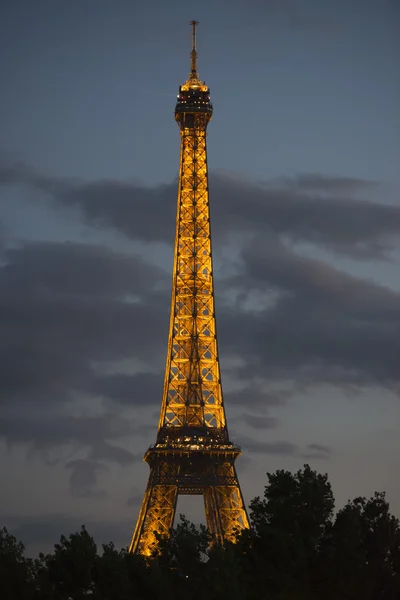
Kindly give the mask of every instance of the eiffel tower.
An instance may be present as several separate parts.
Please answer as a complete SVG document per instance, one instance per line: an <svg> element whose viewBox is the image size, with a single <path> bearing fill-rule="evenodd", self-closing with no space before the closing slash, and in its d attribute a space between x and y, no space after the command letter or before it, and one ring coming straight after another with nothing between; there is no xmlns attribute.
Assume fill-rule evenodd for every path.
<svg viewBox="0 0 400 600"><path fill-rule="evenodd" d="M151 556L157 545L156 533L168 536L173 525L178 494L204 495L206 522L214 543L223 543L224 539L234 541L237 530L250 527L234 463L242 450L229 439L222 393L215 316L208 183L206 132L213 110L208 86L199 79L197 70L196 29L197 21L192 21L191 71L185 84L180 86L175 109L175 118L180 130L180 163L169 337L162 404L156 443L147 450L143 460L150 465L150 475L129 551Z"/></svg>

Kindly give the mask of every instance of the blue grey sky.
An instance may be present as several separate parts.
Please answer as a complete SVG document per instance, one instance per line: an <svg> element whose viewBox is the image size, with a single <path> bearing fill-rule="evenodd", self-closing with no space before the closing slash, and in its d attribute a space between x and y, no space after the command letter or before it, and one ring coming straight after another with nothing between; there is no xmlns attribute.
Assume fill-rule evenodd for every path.
<svg viewBox="0 0 400 600"><path fill-rule="evenodd" d="M254 0L212 1L196 2L176 0L172 3L151 0L147 2L87 0L64 3L43 0L34 3L18 0L2 3L1 36L1 112L2 146L36 166L62 176L138 178L146 183L169 182L176 174L176 157L173 151L179 133L172 117L177 85L188 70L189 21L197 11L200 24L198 43L200 72L211 88L215 110L209 154L212 167L226 169L259 179L305 172L320 172L397 181L399 144L397 108L400 102L397 58L398 4L393 0L334 0L321 3L317 0Z"/></svg>
<svg viewBox="0 0 400 600"><path fill-rule="evenodd" d="M189 74L190 19L198 19L199 74L210 86L214 110L208 141L217 302L223 384L231 434L244 448L238 466L246 502L263 491L266 470L298 469L305 462L330 475L339 508L351 497L385 489L394 512L400 514L399 460L400 252L399 156L400 150L399 4L394 0L203 0L133 2L129 0L12 1L0 3L0 252L1 345L3 373L0 377L0 467L7 475L8 485L0 500L0 520L27 543L32 552L50 547L62 532L76 530L84 521L98 540L128 545L149 471L140 458L155 437L166 348L180 133L173 117L176 93ZM200 520L201 506L183 504L188 516Z"/></svg>

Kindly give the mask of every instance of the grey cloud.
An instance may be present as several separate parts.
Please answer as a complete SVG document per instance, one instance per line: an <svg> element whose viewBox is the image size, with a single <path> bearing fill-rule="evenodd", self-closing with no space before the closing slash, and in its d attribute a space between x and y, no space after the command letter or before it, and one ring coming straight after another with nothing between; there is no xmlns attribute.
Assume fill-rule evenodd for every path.
<svg viewBox="0 0 400 600"><path fill-rule="evenodd" d="M57 404L54 411L41 414L32 413L27 416L13 415L0 415L0 435L10 447L16 444L28 445L32 450L40 452L47 457L48 464L55 464L71 454L67 447L78 449L87 448L87 458L83 462L74 460L68 463L78 475L85 468L93 468L94 474L97 465L104 462L115 463L121 466L128 466L142 459L142 453L136 454L114 442L120 438L133 437L146 435L150 428L149 424L138 424L112 413L108 413L98 416L84 416L58 415L60 408ZM65 449L64 453L55 453L56 448ZM152 424L151 430L155 429Z"/></svg>
<svg viewBox="0 0 400 600"><path fill-rule="evenodd" d="M18 444L26 446L32 451L39 453L49 465L53 466L75 455L77 451L86 450L86 457L69 460L64 466L70 471L69 482L71 494L76 497L87 498L103 498L107 493L97 485L99 475L109 468L103 463L116 463L122 466L129 466L142 458L141 454L135 454L123 447L109 442L128 436L134 436L142 431L142 426L135 424L131 421L111 413L91 417L64 415L59 414L60 406L56 404L52 411L41 414L34 411L29 416L13 415L0 415L0 438L4 438L9 447Z"/></svg>
<svg viewBox="0 0 400 600"><path fill-rule="evenodd" d="M366 385L381 385L396 391L399 379L397 358L400 354L400 295L393 290L341 272L321 261L300 256L287 247L264 240L257 239L243 251L241 271L225 285L235 287L273 291L277 294L277 301L257 313L241 309L240 317L237 313L238 308L226 309L218 328L230 349L240 339L242 356L246 357L246 365L235 370L238 377L262 377L268 380L296 381L306 388L323 382L347 387L354 390Z"/></svg>
<svg viewBox="0 0 400 600"><path fill-rule="evenodd" d="M81 445L89 445L95 449L93 458L105 457L107 453L106 441L115 439L132 434L136 431L136 425L129 420L108 412L100 416L80 417L68 415L62 415L49 411L45 413L31 414L27 416L23 416L18 413L11 415L4 414L0 418L0 435L11 445L17 443L31 443L35 449L48 449L55 446L66 445L77 442ZM107 449L112 453L116 449ZM56 409L61 409L58 405Z"/></svg>
<svg viewBox="0 0 400 600"><path fill-rule="evenodd" d="M279 421L277 418L267 416L251 414L252 413L243 413L238 416L230 419L230 422L237 423L244 423L251 427L251 428L263 430L268 429L273 429L278 425Z"/></svg>
<svg viewBox="0 0 400 600"><path fill-rule="evenodd" d="M117 463L122 466L130 465L143 457L141 454L135 454L122 447L113 445L104 441L100 441L92 446L89 456L94 459L113 462ZM141 429L141 426L131 431L132 434Z"/></svg>
<svg viewBox="0 0 400 600"><path fill-rule="evenodd" d="M273 441L269 442L259 441L249 437L241 435L239 439L239 444L249 452L287 456L293 456L298 454L299 450L298 445L285 441Z"/></svg>
<svg viewBox="0 0 400 600"><path fill-rule="evenodd" d="M65 466L65 468L71 471L69 481L71 494L76 497L93 499L98 498L102 498L106 496L105 489L98 489L98 475L107 470L103 464L97 462L84 459L76 459L68 462Z"/></svg>
<svg viewBox="0 0 400 600"><path fill-rule="evenodd" d="M241 455L235 464L237 471L239 475L246 472L253 467L253 466L257 464L255 460L251 458L247 455L245 456Z"/></svg>
<svg viewBox="0 0 400 600"><path fill-rule="evenodd" d="M167 240L173 243L174 201L176 185L165 185L154 188L142 187L134 183L128 182L108 180L89 182L69 180L62 180L40 173L26 165L22 164L9 165L4 163L0 168L0 185L25 185L41 191L50 197L67 206L76 206L81 208L84 216L88 222L113 228L128 236L151 241ZM169 214L171 226L169 236L165 218Z"/></svg>
<svg viewBox="0 0 400 600"><path fill-rule="evenodd" d="M271 235L286 236L295 241L305 241L324 246L329 249L359 258L369 258L373 256L381 256L385 249L394 243L393 239L399 232L400 207L375 203L365 200L356 200L352 196L332 195L329 188L324 193L318 194L295 185L290 189L286 183L280 186L272 183L268 186L258 186L248 182L219 177L213 181L213 192L218 201L218 217L225 226L242 232L259 233L266 237ZM398 221L393 223L392 218Z"/></svg>
<svg viewBox="0 0 400 600"><path fill-rule="evenodd" d="M164 360L165 348L159 332L167 330L168 306L151 305L151 290L163 277L162 273L138 257L129 257L85 244L55 244L28 244L23 248L7 252L7 262L0 270L0 324L2 331L0 350L2 369L0 375L0 404L13 401L39 403L66 402L81 392L85 393L91 388L98 375L95 365L101 365L136 356L151 363L157 355L157 347ZM134 302L129 299L133 296L137 297Z"/></svg>
<svg viewBox="0 0 400 600"><path fill-rule="evenodd" d="M155 374L142 372L131 375L124 373L114 373L110 375L96 377L92 382L91 389L92 393L101 395L121 404L132 405L143 405L160 404L160 399L162 395L163 385L163 373Z"/></svg>
<svg viewBox="0 0 400 600"><path fill-rule="evenodd" d="M213 173L210 180L210 187L212 195L213 229L219 238L227 236L235 231L271 233L323 245L331 249L360 258L383 255L394 243L393 238L400 233L400 207L353 198L353 192L372 187L374 183L355 179L307 174L296 178L260 185L221 173ZM163 241L172 244L177 183L150 188L142 187L134 183L114 181L77 182L59 180L36 172L22 165L4 166L0 170L0 181L3 185L24 184L40 190L57 202L67 206L79 207L85 219L90 223L113 228L128 236L147 241Z"/></svg>
<svg viewBox="0 0 400 600"><path fill-rule="evenodd" d="M331 449L324 445L315 443L307 445L306 452L302 455L304 459L318 459L325 460L329 458L331 454Z"/></svg>
<svg viewBox="0 0 400 600"><path fill-rule="evenodd" d="M145 360L162 370L164 364L169 302L162 309L151 280L146 280L146 268L137 257L132 258L132 269L137 268L138 279L132 282L132 290L145 289L143 302L126 302L123 297L131 292L126 283L130 270L130 259L81 244L53 244L47 245L31 244L8 254L8 262L0 271L0 322L3 333L0 350L3 369L0 374L1 402L6 406L25 404L25 415L31 404L36 409L66 403L82 394L110 400L126 406L159 404L162 390L162 374L110 372L109 365L121 360ZM243 293L251 288L277 292L277 302L256 313L235 305L217 313L222 356L240 356L245 365L225 372L245 384L244 389L225 394L227 403L258 408L281 404L294 392L276 391L273 386L277 382L294 382L296 388L328 383L358 390L362 385L382 385L394 389L398 381L397 358L400 354L399 317L399 295L386 288L345 274L320 261L299 256L274 238L258 239L243 249L239 275L225 282L225 295L236 286ZM103 276L100 265L103 259L107 265ZM120 455L119 461L127 461L134 458ZM65 282L61 274L66 272L69 280ZM101 277L105 290L97 282ZM75 270L76 261L83 263ZM96 280L91 287L90 277Z"/></svg>
<svg viewBox="0 0 400 600"><path fill-rule="evenodd" d="M9 293L27 293L46 296L69 295L89 297L120 298L126 295L136 295L140 297L161 282L166 280L166 274L156 267L144 261L142 257L125 255L97 245L67 242L63 243L41 242L32 242L27 245L17 248L7 250L4 257L6 264L2 269L1 286L0 291L3 297Z"/></svg>
<svg viewBox="0 0 400 600"><path fill-rule="evenodd" d="M239 437L240 445L247 451L252 453L271 454L285 456L302 456L303 458L328 459L331 452L328 447L318 444L313 443L307 445L304 451L297 445L287 441L261 441L243 435Z"/></svg>
<svg viewBox="0 0 400 600"><path fill-rule="evenodd" d="M346 193L357 192L371 189L375 191L379 188L379 182L357 178L345 177L335 177L312 173L298 175L291 178L278 179L276 183L288 188L296 190L300 190L315 191L327 193ZM271 182L264 182L267 186L271 186Z"/></svg>
<svg viewBox="0 0 400 600"><path fill-rule="evenodd" d="M59 189L62 189L66 182L41 173L23 162L9 162L4 154L0 158L0 184L3 185L25 185L24 184L49 193L57 193Z"/></svg>
<svg viewBox="0 0 400 600"><path fill-rule="evenodd" d="M264 389L259 382L252 381L240 391L231 391L224 394L224 397L229 404L239 405L243 407L249 406L257 406L257 408L283 405L291 393L265 389L268 385L268 381L264 381ZM222 347L226 347L227 352L240 348L241 343L240 330L238 335L234 340L230 332L230 328L236 315L248 321L248 316L244 313L240 316L235 312L225 312L221 314L221 318L219 321L222 325L221 329L225 332L222 338ZM242 351L242 356L244 356L244 347ZM227 344L228 340L232 343ZM244 376L243 370L240 371ZM227 373L231 372L227 369ZM246 343L249 340L245 339ZM235 372L237 375L237 368Z"/></svg>
<svg viewBox="0 0 400 600"><path fill-rule="evenodd" d="M313 258L309 258L296 253L288 246L275 239L256 238L243 251L242 256L246 276L257 285L265 284L271 288L275 286L279 290L290 293L296 293L304 290L324 307L328 302L330 308L345 306L360 316L367 316L369 309L380 305L391 314L398 314L397 295L392 290L363 279L352 276L340 271L323 261Z"/></svg>
<svg viewBox="0 0 400 600"><path fill-rule="evenodd" d="M319 444L313 443L315 444L309 444L308 447L311 450L317 451L322 453L329 454L331 450L330 449L329 447L325 445Z"/></svg>
<svg viewBox="0 0 400 600"><path fill-rule="evenodd" d="M126 502L127 506L134 507L138 507L141 505L143 498L143 492L140 492L137 488L133 488Z"/></svg>
<svg viewBox="0 0 400 600"><path fill-rule="evenodd" d="M319 244L360 258L381 255L391 244L391 238L400 233L400 207L373 203L365 200L356 200L351 197L319 195L310 193L298 186L291 189L286 185L267 188L215 174L209 182L212 195L213 229L218 237L228 235L234 231L247 232L261 231L265 234L269 232ZM134 187L130 192L110 189L111 183L96 184L95 190L88 187L71 194L64 202L80 206L85 216L89 221L111 226L128 235L142 239L172 242L176 191L176 185L148 190L141 191ZM333 189L331 180L327 192ZM157 224L154 218L155 211L158 215ZM166 227L165 223L171 223L170 228ZM113 196L113 203L108 201Z"/></svg>
<svg viewBox="0 0 400 600"><path fill-rule="evenodd" d="M240 405L242 410L260 412L271 406L281 406L294 391L276 391L276 384L290 384L296 390L327 383L356 390L366 385L380 385L395 390L399 380L400 333L399 294L368 281L346 275L321 261L300 256L280 241L283 236L314 241L348 251L354 242L372 253L400 228L399 208L343 198L344 192L357 184L325 182L325 193L319 197L321 181L314 182L313 193L306 193L312 185L309 179L268 189L216 175L212 180L217 238L234 231L262 233L243 249L238 275L218 285L225 296L237 289L244 298L250 289L274 294L277 300L255 312L238 303L217 311L221 356L241 357L245 366L225 370L244 389L224 394L226 403ZM113 402L115 410L130 406L159 405L162 389L162 374L118 372L118 361L144 361L151 370L160 372L164 365L169 303L157 286L165 283L165 274L137 257L129 257L87 244L53 244L31 244L6 252L6 262L0 270L0 362L0 403L3 407L0 423L0 432L8 443L28 443L40 451L70 443L87 448L86 465L74 464L71 473L81 473L84 468L110 461L129 466L138 456L114 443L122 437L140 433L135 424L117 418L113 412L98 418L60 416L73 400L87 395L101 406L104 399ZM115 182L88 184L54 181L24 172L23 179L66 205L78 205L91 223L100 223L141 239L172 241L176 186L143 191L139 186ZM244 439L250 452L325 457L330 454L315 443L303 450L288 442L262 442ZM267 415L256 419L246 412L249 426L274 424ZM7 182L18 182L19 171L6 175ZM172 223L169 232L164 229L166 218Z"/></svg>

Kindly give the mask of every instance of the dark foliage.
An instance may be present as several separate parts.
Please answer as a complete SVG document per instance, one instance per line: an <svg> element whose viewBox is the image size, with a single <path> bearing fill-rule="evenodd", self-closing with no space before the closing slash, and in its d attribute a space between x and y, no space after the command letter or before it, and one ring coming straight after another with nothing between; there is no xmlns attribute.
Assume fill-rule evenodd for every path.
<svg viewBox="0 0 400 600"><path fill-rule="evenodd" d="M210 537L205 527L197 528L183 516L169 539L159 539L159 552L150 561L130 554L125 549L117 550L112 543L103 546L101 553L85 528L67 538L62 536L53 553L34 560L24 557L24 546L4 529L0 531L0 596L2 600L80 600L87 597L96 600L204 600L387 600L400 600L400 528L398 519L390 514L384 493L376 493L371 499L357 498L350 502L334 516L334 498L327 475L318 474L307 465L294 475L282 470L267 474L268 479L263 498L256 497L249 506L252 529L239 535L235 544L228 543L223 547L209 547Z"/></svg>

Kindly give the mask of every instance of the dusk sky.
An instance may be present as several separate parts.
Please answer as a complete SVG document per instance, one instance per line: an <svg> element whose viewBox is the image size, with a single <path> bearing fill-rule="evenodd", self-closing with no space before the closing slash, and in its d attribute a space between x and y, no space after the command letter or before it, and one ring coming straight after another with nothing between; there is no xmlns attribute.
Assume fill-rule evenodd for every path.
<svg viewBox="0 0 400 600"><path fill-rule="evenodd" d="M176 0L167 3L161 0L4 0L0 7L0 469L3 483L0 498L0 523L25 542L29 553L50 549L60 536L78 530L84 522L96 541L128 546L150 470L141 458L156 436L167 344L180 134L173 115L177 91L189 74L190 19L198 19L198 74L211 88L214 115L207 131L217 317L223 388L230 435L244 450L236 465L246 503L263 492L267 471L300 469L305 463L330 476L339 509L350 498L385 490L393 513L400 517L400 145L399 4L397 0ZM197 522L203 520L202 498L180 498L177 510Z"/></svg>

